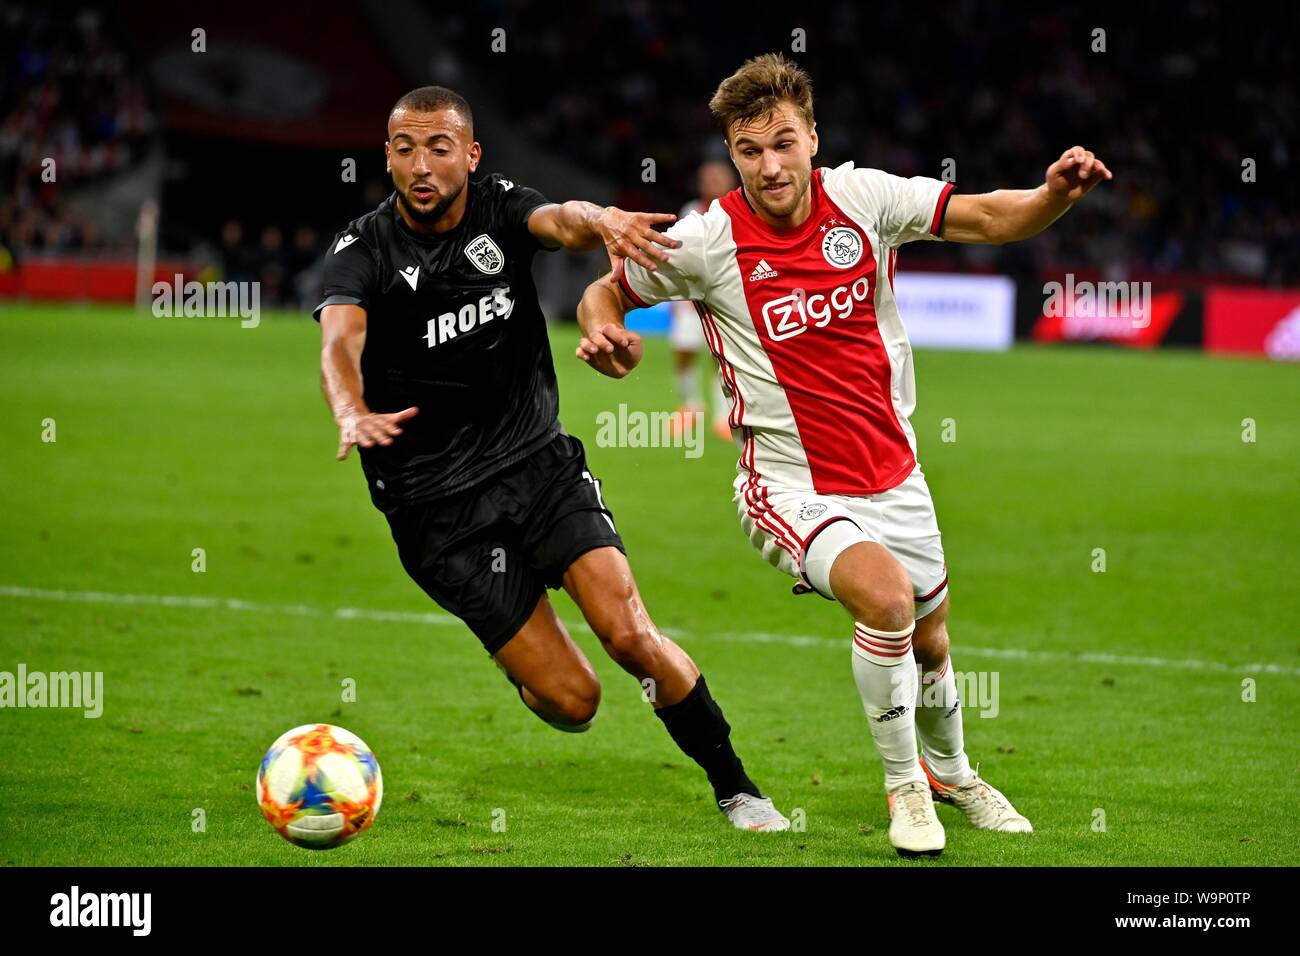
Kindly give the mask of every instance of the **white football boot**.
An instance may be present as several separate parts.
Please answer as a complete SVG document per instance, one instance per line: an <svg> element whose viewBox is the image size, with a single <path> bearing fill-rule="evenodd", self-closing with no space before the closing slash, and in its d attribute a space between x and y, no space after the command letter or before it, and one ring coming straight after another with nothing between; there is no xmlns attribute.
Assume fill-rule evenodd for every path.
<svg viewBox="0 0 1300 956"><path fill-rule="evenodd" d="M746 793L741 793L727 800L719 801L719 807L736 828L746 830L770 832L785 831L790 828L790 821L776 809L771 798L755 797Z"/></svg>
<svg viewBox="0 0 1300 956"><path fill-rule="evenodd" d="M900 856L940 855L946 844L945 832L936 814L929 786L925 782L917 780L900 785L887 794L890 817L889 840Z"/></svg>
<svg viewBox="0 0 1300 956"><path fill-rule="evenodd" d="M972 780L965 785L957 786L945 784L934 777L922 761L933 797L939 801L957 807L977 829L1011 833L1029 833L1033 831L1030 822L1014 808L1002 793L978 776L978 763Z"/></svg>

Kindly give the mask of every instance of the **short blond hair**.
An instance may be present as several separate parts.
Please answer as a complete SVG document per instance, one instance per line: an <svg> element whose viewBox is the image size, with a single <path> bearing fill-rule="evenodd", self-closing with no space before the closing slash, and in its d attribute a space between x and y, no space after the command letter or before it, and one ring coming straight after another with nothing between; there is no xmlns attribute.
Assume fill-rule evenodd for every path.
<svg viewBox="0 0 1300 956"><path fill-rule="evenodd" d="M735 124L749 122L769 115L784 101L792 104L811 130L814 123L812 82L810 77L798 64L779 53L767 53L749 59L734 73L720 84L709 103L709 108L722 125L725 137L730 140L731 129Z"/></svg>

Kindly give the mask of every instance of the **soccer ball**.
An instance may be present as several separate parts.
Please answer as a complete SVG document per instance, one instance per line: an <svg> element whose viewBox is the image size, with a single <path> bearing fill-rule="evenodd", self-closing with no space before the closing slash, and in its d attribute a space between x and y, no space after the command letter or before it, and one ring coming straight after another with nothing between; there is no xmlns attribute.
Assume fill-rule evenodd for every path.
<svg viewBox="0 0 1300 956"><path fill-rule="evenodd" d="M343 728L323 723L300 726L286 732L273 743L264 756L256 779L256 797L263 816L283 837L296 845L311 849L327 849L343 844L370 826L379 810L383 793L382 775L375 756L361 739Z"/></svg>

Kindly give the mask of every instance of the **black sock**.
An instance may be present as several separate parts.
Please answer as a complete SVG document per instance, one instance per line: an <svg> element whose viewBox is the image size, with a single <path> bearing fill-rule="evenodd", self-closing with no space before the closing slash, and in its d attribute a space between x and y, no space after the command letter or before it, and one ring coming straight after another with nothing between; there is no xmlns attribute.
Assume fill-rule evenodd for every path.
<svg viewBox="0 0 1300 956"><path fill-rule="evenodd" d="M693 688L683 700L655 711L674 741L682 751L704 769L719 801L744 793L760 798L760 791L747 775L729 740L730 727L708 689L705 679L702 674Z"/></svg>

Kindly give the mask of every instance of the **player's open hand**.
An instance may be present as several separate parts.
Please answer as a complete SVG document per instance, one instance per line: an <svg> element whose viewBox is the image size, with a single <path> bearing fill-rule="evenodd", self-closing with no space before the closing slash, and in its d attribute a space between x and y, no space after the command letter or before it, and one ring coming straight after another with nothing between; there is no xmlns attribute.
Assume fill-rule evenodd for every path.
<svg viewBox="0 0 1300 956"><path fill-rule="evenodd" d="M618 378L624 377L639 364L643 355L643 341L640 335L614 323L609 323L598 329L594 329L582 338L576 350L576 356L607 376Z"/></svg>
<svg viewBox="0 0 1300 956"><path fill-rule="evenodd" d="M1114 177L1101 160L1091 152L1080 146L1074 146L1064 152L1060 158L1046 170L1046 185L1051 193L1070 202L1074 202L1082 198L1103 180L1109 180Z"/></svg>
<svg viewBox="0 0 1300 956"><path fill-rule="evenodd" d="M596 227L609 255L612 267L617 274L624 258L631 259L650 271L657 271L657 262L668 262L668 255L662 250L677 248L681 243L656 230L655 225L670 224L678 217L665 213L633 213L611 206L604 209L596 221Z"/></svg>
<svg viewBox="0 0 1300 956"><path fill-rule="evenodd" d="M376 445L388 446L392 444L396 437L402 434L400 423L414 417L418 412L418 408L410 407L401 411L392 413L371 413L354 415L344 419L339 423L340 435L337 460L343 461L354 444L366 449Z"/></svg>

